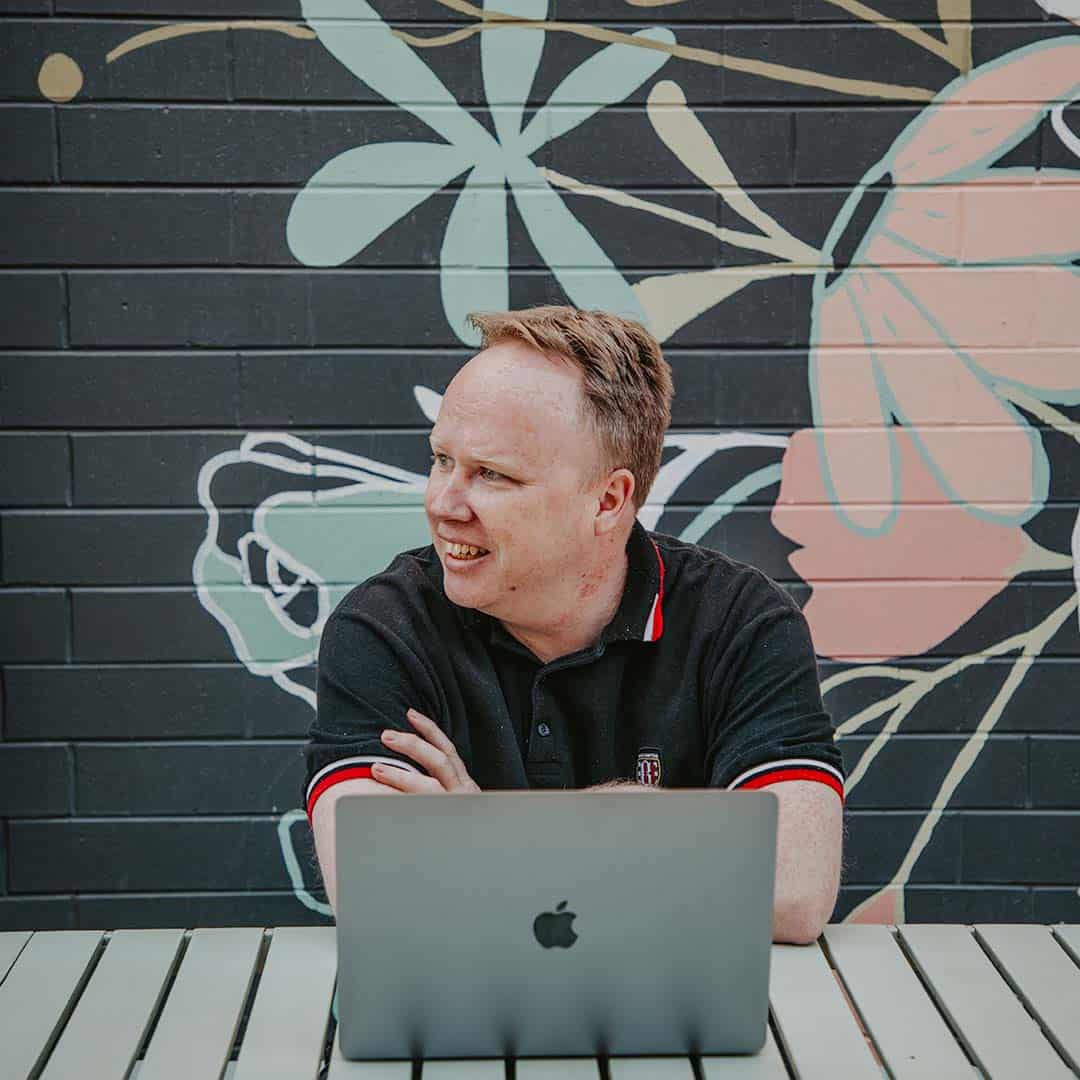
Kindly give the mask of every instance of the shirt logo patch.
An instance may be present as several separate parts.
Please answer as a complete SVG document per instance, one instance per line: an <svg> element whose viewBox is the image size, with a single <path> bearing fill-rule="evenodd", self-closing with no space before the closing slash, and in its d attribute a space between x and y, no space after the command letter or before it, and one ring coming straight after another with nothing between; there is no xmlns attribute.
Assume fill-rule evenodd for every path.
<svg viewBox="0 0 1080 1080"><path fill-rule="evenodd" d="M636 777L638 785L658 787L661 783L662 770L660 754L654 750L642 750L637 757Z"/></svg>

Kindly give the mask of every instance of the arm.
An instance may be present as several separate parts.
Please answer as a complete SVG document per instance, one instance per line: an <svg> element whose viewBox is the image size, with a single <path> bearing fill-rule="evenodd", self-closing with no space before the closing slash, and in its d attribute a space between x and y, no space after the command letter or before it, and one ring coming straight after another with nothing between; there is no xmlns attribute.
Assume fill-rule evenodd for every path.
<svg viewBox="0 0 1080 1080"><path fill-rule="evenodd" d="M805 618L795 605L777 591L762 591L742 617L740 628L710 658L709 684L711 693L706 720L709 742L705 773L713 786L734 789L767 787L779 799L773 934L777 942L810 943L820 934L832 911L838 890L842 847L843 765L828 715L823 709L814 652Z"/></svg>
<svg viewBox="0 0 1080 1080"><path fill-rule="evenodd" d="M835 905L841 870L842 804L836 793L824 784L800 780L789 780L767 788L778 798L778 823L773 941L809 945L821 934Z"/></svg>

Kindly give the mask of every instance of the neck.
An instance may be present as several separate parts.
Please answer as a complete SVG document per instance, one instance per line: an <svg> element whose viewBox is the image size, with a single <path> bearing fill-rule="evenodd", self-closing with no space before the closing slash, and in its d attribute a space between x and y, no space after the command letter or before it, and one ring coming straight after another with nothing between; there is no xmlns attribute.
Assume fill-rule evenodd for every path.
<svg viewBox="0 0 1080 1080"><path fill-rule="evenodd" d="M603 550L590 569L577 572L573 580L574 598L557 620L544 626L514 624L501 620L505 629L544 663L578 651L593 643L615 615L621 602L626 582L628 567L626 552L627 536Z"/></svg>

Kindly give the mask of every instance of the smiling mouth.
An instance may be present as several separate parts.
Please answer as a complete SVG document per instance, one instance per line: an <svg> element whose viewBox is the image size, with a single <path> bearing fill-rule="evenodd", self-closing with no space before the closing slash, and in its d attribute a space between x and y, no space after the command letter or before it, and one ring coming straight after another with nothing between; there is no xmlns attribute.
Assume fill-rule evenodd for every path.
<svg viewBox="0 0 1080 1080"><path fill-rule="evenodd" d="M453 543L447 545L447 553L448 557L456 561L465 562L474 561L488 554L489 550L468 545Z"/></svg>

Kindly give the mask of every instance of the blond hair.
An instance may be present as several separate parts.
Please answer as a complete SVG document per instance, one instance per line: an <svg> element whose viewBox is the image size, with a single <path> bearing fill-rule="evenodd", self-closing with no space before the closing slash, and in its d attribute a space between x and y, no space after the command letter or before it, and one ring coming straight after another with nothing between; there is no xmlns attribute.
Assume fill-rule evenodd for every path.
<svg viewBox="0 0 1080 1080"><path fill-rule="evenodd" d="M659 343L642 324L604 312L549 305L514 311L469 314L469 322L482 333L482 349L507 340L520 340L550 357L572 362L583 374L584 411L600 440L605 471L626 467L635 477L634 506L640 508L652 487L660 466L664 435L671 418L670 406L674 391L670 367L663 357Z"/></svg>

